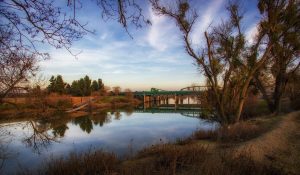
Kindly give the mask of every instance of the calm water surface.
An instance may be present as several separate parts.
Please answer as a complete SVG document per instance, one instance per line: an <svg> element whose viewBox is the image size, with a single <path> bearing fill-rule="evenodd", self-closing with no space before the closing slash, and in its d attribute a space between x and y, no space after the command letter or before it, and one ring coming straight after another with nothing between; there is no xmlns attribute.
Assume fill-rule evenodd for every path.
<svg viewBox="0 0 300 175"><path fill-rule="evenodd" d="M135 152L153 144L169 142L173 142L177 139L187 137L193 133L196 129L207 130L212 130L219 126L217 123L209 121L196 117L195 113L190 112L182 113L143 113L135 112L131 113L121 112L103 112L93 115L75 118L65 117L60 117L60 119L53 120L25 121L9 123L4 123L0 124L1 143L0 150L6 158L2 168L2 173L7 174L15 173L17 169L23 168L34 169L38 167L44 162L51 157L65 156L72 152L82 152L91 149L102 149L105 151L113 152L121 157L130 153Z"/></svg>

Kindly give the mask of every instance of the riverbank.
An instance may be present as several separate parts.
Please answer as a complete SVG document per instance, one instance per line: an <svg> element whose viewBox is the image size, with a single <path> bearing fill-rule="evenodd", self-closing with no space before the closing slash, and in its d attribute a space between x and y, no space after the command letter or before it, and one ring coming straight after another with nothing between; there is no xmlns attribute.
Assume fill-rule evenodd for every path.
<svg viewBox="0 0 300 175"><path fill-rule="evenodd" d="M39 174L126 174L226 174L297 174L300 170L300 111L290 113L278 116L268 116L260 117L236 124L223 127L216 131L212 132L197 131L191 137L184 140L179 140L175 143L170 143L155 145L145 149L133 156L129 156L122 159L111 153L106 153L102 151L91 151L81 154L71 153L69 157L58 159L52 159L39 170ZM26 172L26 173L30 174L33 172Z"/></svg>
<svg viewBox="0 0 300 175"><path fill-rule="evenodd" d="M76 117L83 116L89 114L93 110L102 111L109 110L113 110L119 108L126 108L136 106L141 102L139 100L132 98L128 98L124 96L112 96L90 97L82 97L60 96L50 96L42 99L37 99L33 98L29 99L25 98L12 98L6 99L6 103L0 105L0 120L6 121L9 120L26 118L27 119L49 118L57 116L57 114L62 114L69 109L80 104L90 100L92 98L96 99L88 108L84 108L80 110L67 114L72 117Z"/></svg>

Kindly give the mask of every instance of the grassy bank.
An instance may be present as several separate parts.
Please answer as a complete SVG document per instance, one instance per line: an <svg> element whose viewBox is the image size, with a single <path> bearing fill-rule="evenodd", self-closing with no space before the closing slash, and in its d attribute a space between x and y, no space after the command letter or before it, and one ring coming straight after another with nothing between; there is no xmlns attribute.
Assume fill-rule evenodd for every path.
<svg viewBox="0 0 300 175"><path fill-rule="evenodd" d="M152 146L141 151L132 157L120 159L114 154L101 151L91 151L81 154L72 153L67 158L55 159L49 160L38 172L38 174L112 174L117 175L122 174L126 175L139 174L160 174L164 175L171 174L260 174L296 174L300 172L300 111L278 116L270 116L262 117L238 123L239 124L225 126L214 132L205 132L201 131L195 132L193 136L185 140L181 140L173 144L163 144ZM20 174L34 174L35 172L28 171Z"/></svg>
<svg viewBox="0 0 300 175"><path fill-rule="evenodd" d="M73 97L64 95L58 96L49 96L42 98L44 99L38 98L11 98L5 99L6 103L0 104L0 116L1 114L0 120L7 120L24 118L28 118L29 115L31 119L42 118L48 118L53 116L57 116L56 114L62 113L69 109L79 104L90 100L90 98L94 98L97 100L91 104L88 108L84 108L81 110L70 114L71 116L76 117L86 115L93 110L101 111L119 108L123 108L135 106L139 104L138 100L132 98L128 98L124 96L113 96L91 97Z"/></svg>

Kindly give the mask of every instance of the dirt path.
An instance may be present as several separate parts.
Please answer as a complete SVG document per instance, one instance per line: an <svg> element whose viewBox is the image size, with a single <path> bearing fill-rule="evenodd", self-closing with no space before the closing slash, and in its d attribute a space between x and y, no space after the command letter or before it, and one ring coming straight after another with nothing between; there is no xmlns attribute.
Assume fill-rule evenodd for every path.
<svg viewBox="0 0 300 175"><path fill-rule="evenodd" d="M259 162L269 163L274 165L279 168L284 169L287 174L296 174L300 172L300 126L300 111L295 112L282 116L278 116L283 118L279 121L278 126L275 126L274 129L257 138L244 143L236 148L235 155L246 153L250 153L251 157L255 160Z"/></svg>

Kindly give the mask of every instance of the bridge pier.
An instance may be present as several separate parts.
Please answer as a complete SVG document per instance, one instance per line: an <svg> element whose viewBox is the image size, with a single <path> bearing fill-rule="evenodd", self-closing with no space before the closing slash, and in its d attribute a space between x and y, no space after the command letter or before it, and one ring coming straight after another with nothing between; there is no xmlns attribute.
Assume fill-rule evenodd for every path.
<svg viewBox="0 0 300 175"><path fill-rule="evenodd" d="M178 99L176 93L174 97L175 99L175 111L177 109L178 103Z"/></svg>

